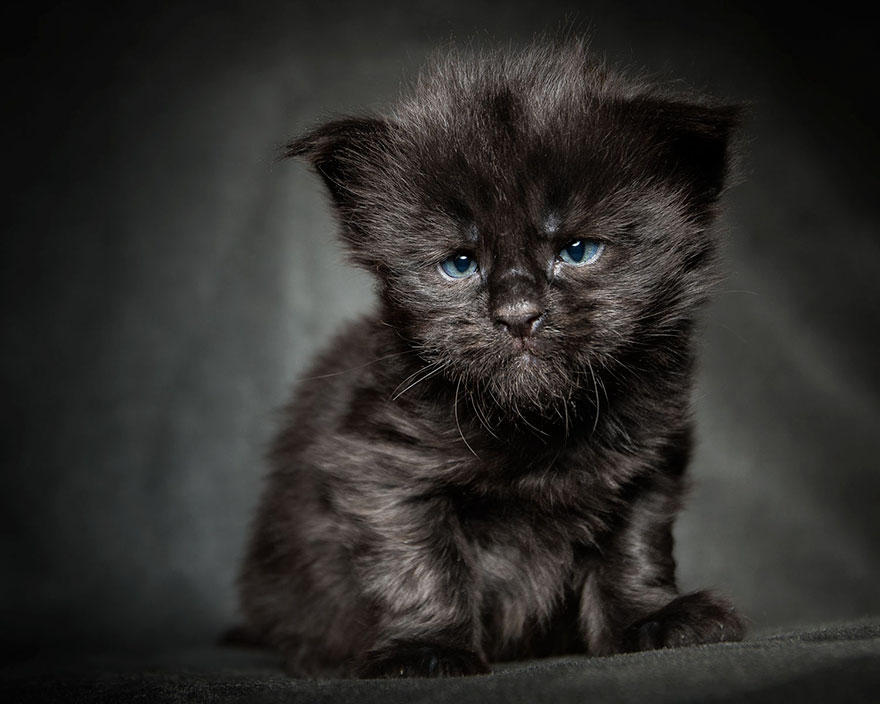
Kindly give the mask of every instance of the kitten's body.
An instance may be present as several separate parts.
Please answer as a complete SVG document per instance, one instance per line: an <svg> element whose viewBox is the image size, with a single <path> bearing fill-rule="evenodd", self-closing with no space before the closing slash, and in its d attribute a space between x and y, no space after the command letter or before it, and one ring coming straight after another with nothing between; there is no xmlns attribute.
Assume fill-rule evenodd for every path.
<svg viewBox="0 0 880 704"><path fill-rule="evenodd" d="M334 198L344 238L356 260L379 275L381 302L378 313L348 328L302 383L273 451L273 467L242 577L242 605L250 628L284 651L289 671L303 675L355 673L364 676L460 674L486 671L487 661L573 652L604 653L741 638L741 621L726 602L704 592L680 596L675 583L671 530L684 488L691 429L689 414L694 318L713 280L714 238L709 228L727 167L727 140L736 111L682 102L616 79L591 66L580 47L492 57L481 63L452 59L436 68L391 118L338 120L292 143L290 152L311 160ZM595 242L596 262L566 263L567 242ZM437 265L464 251L475 269L460 278Z"/></svg>

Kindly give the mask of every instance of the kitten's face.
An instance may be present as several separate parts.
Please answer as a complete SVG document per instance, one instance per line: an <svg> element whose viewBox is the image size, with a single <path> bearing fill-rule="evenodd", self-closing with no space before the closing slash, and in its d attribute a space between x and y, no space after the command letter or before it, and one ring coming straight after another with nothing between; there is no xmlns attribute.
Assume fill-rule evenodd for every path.
<svg viewBox="0 0 880 704"><path fill-rule="evenodd" d="M384 299L402 336L416 344L425 363L440 371L462 391L504 410L551 407L580 392L600 394L601 374L622 357L643 356L644 370L674 332L686 328L707 292L715 244L707 229L726 169L727 135L736 118L732 109L714 109L642 95L617 95L606 77L570 69L568 57L555 67L531 67L534 73L479 68L455 81L431 80L390 119L332 122L290 145L290 154L309 157L332 193L343 227L342 233L357 261L380 276Z"/></svg>
<svg viewBox="0 0 880 704"><path fill-rule="evenodd" d="M424 360L444 368L444 373L483 403L508 409L552 406L583 390L596 394L602 378L595 375L614 363L616 354L637 344L646 345L689 313L706 288L698 283L707 275L688 266L688 258L708 246L706 235L688 221L688 215L677 194L644 180L608 179L606 174L550 195L542 185L553 178L533 171L505 178L512 194L479 186L471 196L460 184L482 180L461 172L461 161L456 159L458 170L442 181L458 185L451 191L421 192L421 212L394 239L395 262L386 262L383 279L389 300L403 313L404 336L419 343ZM709 264L705 256L695 269Z"/></svg>

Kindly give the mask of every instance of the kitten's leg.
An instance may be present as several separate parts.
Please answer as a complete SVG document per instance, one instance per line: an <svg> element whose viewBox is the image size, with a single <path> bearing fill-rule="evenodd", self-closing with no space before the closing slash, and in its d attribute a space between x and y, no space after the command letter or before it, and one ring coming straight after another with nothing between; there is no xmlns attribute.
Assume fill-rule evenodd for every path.
<svg viewBox="0 0 880 704"><path fill-rule="evenodd" d="M471 649L452 647L436 642L415 640L413 641L392 641L367 653L356 669L356 674L363 678L436 677L471 675L487 673L489 669L485 659L479 656Z"/></svg>
<svg viewBox="0 0 880 704"><path fill-rule="evenodd" d="M727 600L708 591L697 591L677 597L663 607L631 625L623 634L622 649L626 652L709 643L742 640L745 630L743 620Z"/></svg>
<svg viewBox="0 0 880 704"><path fill-rule="evenodd" d="M744 623L731 604L719 596L703 591L680 595L676 586L671 532L679 492L654 489L633 502L629 516L588 572L582 594L579 625L588 650L596 655L716 642L741 640L744 634Z"/></svg>
<svg viewBox="0 0 880 704"><path fill-rule="evenodd" d="M462 553L451 521L447 520L442 506L422 501L386 505L377 515L383 519L372 526L376 539L359 561L359 576L375 619L375 629L371 647L358 658L353 671L358 677L428 677L466 675L488 672L488 665L479 650L476 625L474 598L466 557Z"/></svg>

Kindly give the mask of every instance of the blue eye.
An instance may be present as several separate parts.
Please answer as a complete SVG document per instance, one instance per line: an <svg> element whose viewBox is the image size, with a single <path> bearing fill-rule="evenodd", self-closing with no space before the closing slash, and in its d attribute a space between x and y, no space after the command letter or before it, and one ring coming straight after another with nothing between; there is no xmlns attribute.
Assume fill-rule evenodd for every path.
<svg viewBox="0 0 880 704"><path fill-rule="evenodd" d="M450 257L439 264L439 267L444 274L453 279L462 279L470 276L477 270L477 262L475 258L465 254L458 254Z"/></svg>
<svg viewBox="0 0 880 704"><path fill-rule="evenodd" d="M575 266L582 266L593 262L598 259L604 249L604 244L593 240L577 240L568 245L560 251L559 256L562 261Z"/></svg>

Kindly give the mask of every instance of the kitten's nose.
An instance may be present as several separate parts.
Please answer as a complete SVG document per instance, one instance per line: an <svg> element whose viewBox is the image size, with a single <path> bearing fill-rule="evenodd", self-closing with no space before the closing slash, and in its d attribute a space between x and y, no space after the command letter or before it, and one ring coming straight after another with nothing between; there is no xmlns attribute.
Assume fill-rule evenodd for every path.
<svg viewBox="0 0 880 704"><path fill-rule="evenodd" d="M494 320L505 328L513 337L524 338L531 336L537 330L543 317L543 310L538 304L532 301L520 301L513 303L500 305L494 309L493 314Z"/></svg>

